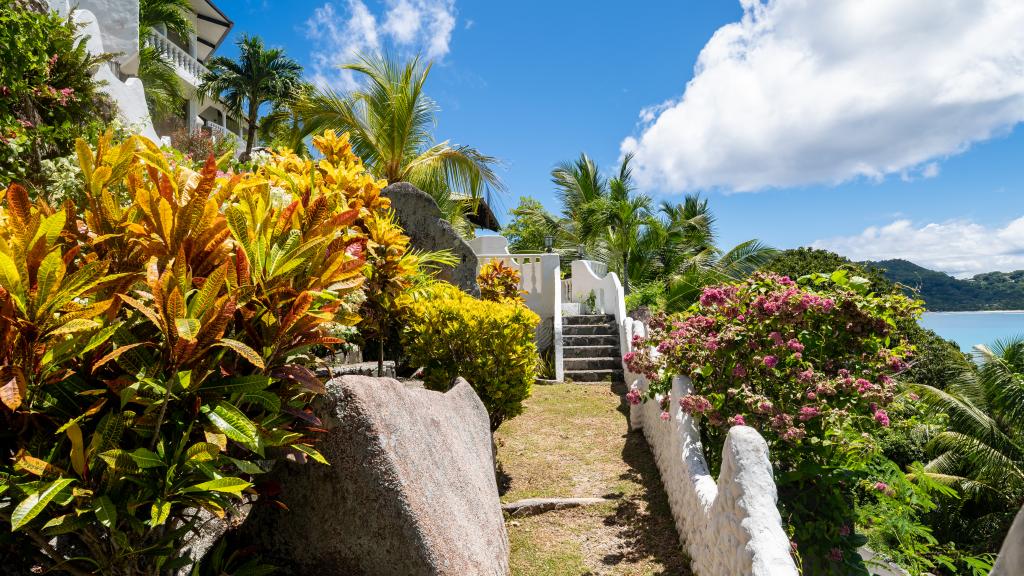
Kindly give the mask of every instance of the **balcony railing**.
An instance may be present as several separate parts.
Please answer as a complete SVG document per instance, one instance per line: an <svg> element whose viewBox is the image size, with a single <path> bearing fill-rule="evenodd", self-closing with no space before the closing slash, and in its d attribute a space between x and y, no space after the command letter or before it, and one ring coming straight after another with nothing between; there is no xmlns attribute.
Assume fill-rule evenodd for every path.
<svg viewBox="0 0 1024 576"><path fill-rule="evenodd" d="M183 78L193 86L198 86L208 69L195 58L168 38L156 32L146 37L144 41L146 45L154 48L177 67Z"/></svg>

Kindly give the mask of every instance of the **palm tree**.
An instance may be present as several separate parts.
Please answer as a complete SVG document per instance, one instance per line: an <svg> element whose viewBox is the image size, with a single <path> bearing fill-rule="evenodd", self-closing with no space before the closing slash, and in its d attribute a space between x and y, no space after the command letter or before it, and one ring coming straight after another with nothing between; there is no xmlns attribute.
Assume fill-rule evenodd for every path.
<svg viewBox="0 0 1024 576"><path fill-rule="evenodd" d="M926 405L945 413L948 418L947 430L936 435L929 443L929 451L936 455L925 467L925 471L936 480L959 487L971 502L988 502L996 509L1016 511L1024 504L1024 339L1016 339L1006 342L998 342L991 348L978 345L974 352L981 364L978 370L967 370L944 391L924 384L914 384L910 387L921 396Z"/></svg>
<svg viewBox="0 0 1024 576"><path fill-rule="evenodd" d="M244 162L249 158L255 142L260 109L264 104L281 102L288 98L300 83L302 68L296 61L286 56L281 48L265 48L262 38L243 34L237 43L240 53L237 61L224 57L216 57L208 62L209 72L204 75L199 91L200 96L218 98L234 113L244 115L248 130L245 150L241 158Z"/></svg>
<svg viewBox="0 0 1024 576"><path fill-rule="evenodd" d="M633 154L627 154L622 161L617 175L605 182L590 171L594 168L584 154L578 167L583 168L580 174L585 176L582 188L566 190L570 202L580 203L572 211L581 238L585 240L600 238L608 253L607 260L621 275L625 295L631 292L630 276L631 264L645 230L656 223L650 210L652 201L647 195L635 194L630 164ZM582 182L574 177L572 183ZM578 192L584 193L569 197ZM586 199L592 194L592 199Z"/></svg>
<svg viewBox="0 0 1024 576"><path fill-rule="evenodd" d="M465 218L468 212L476 212L480 200L488 190L503 190L503 186L494 170L498 160L469 146L452 144L447 141L435 142L432 132L438 107L424 92L424 86L432 65L421 65L419 57L401 64L389 54L361 56L357 62L346 65L342 69L356 72L364 82L362 86L346 94L340 94L329 88L317 88L290 105L302 119L304 135L331 129L348 133L354 151L374 174L390 183L408 182L432 196L447 219L464 235L472 235L472 227Z"/></svg>
<svg viewBox="0 0 1024 576"><path fill-rule="evenodd" d="M184 98L180 82L173 66L155 47L145 45L146 40L156 34L156 29L162 26L166 31L186 40L193 31L193 26L188 16L191 10L189 0L139 0L139 38L140 42L138 76L142 80L145 91L147 105L151 113L158 118L163 118L176 112Z"/></svg>

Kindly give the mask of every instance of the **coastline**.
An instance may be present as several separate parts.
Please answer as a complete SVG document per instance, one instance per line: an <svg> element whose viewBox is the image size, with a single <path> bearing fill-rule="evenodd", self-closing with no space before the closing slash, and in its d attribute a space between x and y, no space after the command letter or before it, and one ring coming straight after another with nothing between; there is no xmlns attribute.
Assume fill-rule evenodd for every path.
<svg viewBox="0 0 1024 576"><path fill-rule="evenodd" d="M986 310L964 311L937 311L925 310L924 313L931 314L1024 314L1024 310Z"/></svg>

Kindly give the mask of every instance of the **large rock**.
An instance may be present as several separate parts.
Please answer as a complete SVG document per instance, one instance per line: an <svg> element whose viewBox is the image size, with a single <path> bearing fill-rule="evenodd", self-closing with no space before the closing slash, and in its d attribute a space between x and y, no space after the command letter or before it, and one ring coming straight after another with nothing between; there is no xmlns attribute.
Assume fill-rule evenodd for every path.
<svg viewBox="0 0 1024 576"><path fill-rule="evenodd" d="M1024 507L1017 514L1013 523L1005 538L996 562L990 574L992 576L1019 576L1024 573Z"/></svg>
<svg viewBox="0 0 1024 576"><path fill-rule="evenodd" d="M243 528L243 540L255 543L269 560L283 560L296 574L326 576L506 575L508 571L508 542L494 474L492 441L486 409L469 384L461 379L446 393L410 388L392 379L344 375L327 383L328 394L316 411L328 431L317 446L331 465L288 463L275 473L287 511L264 506L254 510Z"/></svg>
<svg viewBox="0 0 1024 576"><path fill-rule="evenodd" d="M470 294L480 295L476 282L477 266L477 258L470 246L463 240L449 223L441 217L441 213L436 203L432 197L409 183L399 182L388 186L382 191L383 195L391 199L392 206L404 231L410 238L412 247L425 251L451 250L460 261L454 268L443 268L437 277L459 287Z"/></svg>

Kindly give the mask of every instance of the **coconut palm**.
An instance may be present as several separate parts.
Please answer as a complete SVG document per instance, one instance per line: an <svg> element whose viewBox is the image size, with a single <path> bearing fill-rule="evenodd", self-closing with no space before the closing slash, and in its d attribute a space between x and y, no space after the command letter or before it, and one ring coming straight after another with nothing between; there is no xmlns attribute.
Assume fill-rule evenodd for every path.
<svg viewBox="0 0 1024 576"><path fill-rule="evenodd" d="M266 48L260 36L243 35L237 42L239 56L237 61L224 57L215 57L206 64L209 70L204 76L198 92L200 96L217 98L227 106L230 111L244 116L248 129L245 150L241 157L244 162L249 158L256 139L260 110L264 104L282 102L292 95L296 87L300 84L302 68L296 61L286 56L281 48Z"/></svg>
<svg viewBox="0 0 1024 576"><path fill-rule="evenodd" d="M325 86L299 98L291 106L302 119L304 134L310 134L328 129L348 133L354 151L374 174L390 183L408 182L432 196L447 219L465 236L473 233L466 214L476 213L480 200L491 190L504 190L495 170L497 160L469 146L435 141L432 131L439 106L423 92L431 64L422 65L418 57L402 64L389 54L364 56L342 68L356 73L362 82L360 87L343 95Z"/></svg>
<svg viewBox="0 0 1024 576"><path fill-rule="evenodd" d="M1017 510L1024 504L1024 338L1004 342L997 342L991 349L985 346L975 346L975 354L981 365L979 369L966 371L944 390L921 384L910 385L929 407L947 415L948 421L947 429L934 437L929 444L929 451L936 456L925 466L926 472L939 481L959 487L971 501L989 501L998 509Z"/></svg>
<svg viewBox="0 0 1024 576"><path fill-rule="evenodd" d="M140 42L138 76L143 82L147 104L151 113L158 118L166 117L176 112L184 99L180 82L172 63L155 48L145 44L146 40L156 34L159 27L183 39L188 39L193 30L193 26L188 16L191 10L189 0L139 0L139 36Z"/></svg>

